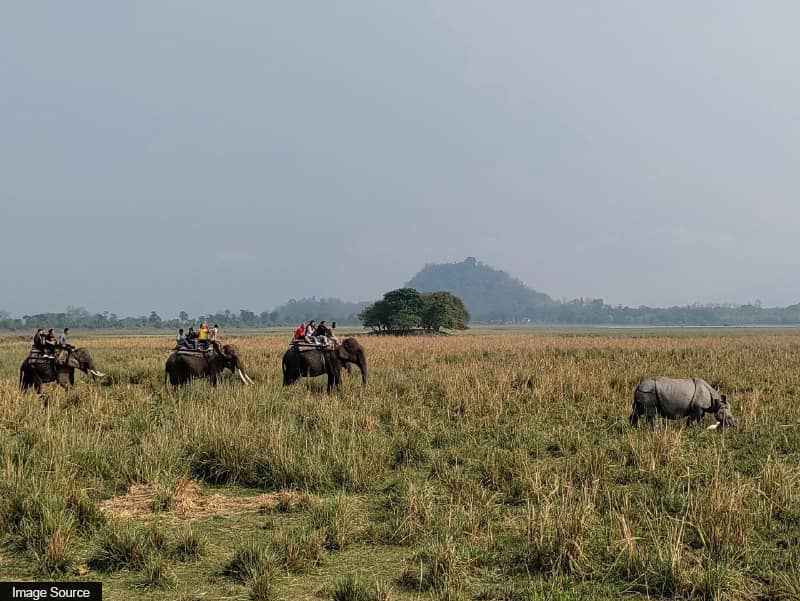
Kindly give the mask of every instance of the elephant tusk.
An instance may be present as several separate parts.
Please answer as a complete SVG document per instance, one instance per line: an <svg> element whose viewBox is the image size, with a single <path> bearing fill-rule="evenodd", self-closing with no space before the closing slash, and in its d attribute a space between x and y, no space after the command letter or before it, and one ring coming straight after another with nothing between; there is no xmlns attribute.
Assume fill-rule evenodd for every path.
<svg viewBox="0 0 800 601"><path fill-rule="evenodd" d="M244 374L245 378L247 379L249 383L255 385L255 383L252 379L248 374Z"/></svg>
<svg viewBox="0 0 800 601"><path fill-rule="evenodd" d="M714 430L718 428L719 427L719 423L715 423L717 424L713 424L707 427L707 430Z"/></svg>
<svg viewBox="0 0 800 601"><path fill-rule="evenodd" d="M90 370L90 372L93 376L100 377L105 377L105 374L101 372L94 370Z"/></svg>
<svg viewBox="0 0 800 601"><path fill-rule="evenodd" d="M237 369L237 373L243 384L248 384L247 380L245 378L241 369Z"/></svg>

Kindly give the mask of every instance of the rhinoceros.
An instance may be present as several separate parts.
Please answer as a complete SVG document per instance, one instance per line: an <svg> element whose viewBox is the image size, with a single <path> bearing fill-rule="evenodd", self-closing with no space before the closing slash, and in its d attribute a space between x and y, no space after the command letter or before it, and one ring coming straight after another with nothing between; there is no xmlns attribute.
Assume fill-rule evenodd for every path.
<svg viewBox="0 0 800 601"><path fill-rule="evenodd" d="M645 415L648 423L652 426L656 414L668 419L676 419L687 418L688 423L701 422L706 413L713 413L718 423L709 428L713 429L719 426L728 427L736 427L736 421L732 415L725 395L721 395L705 381L699 378L683 379L676 379L664 377L642 379L634 392L633 409L630 419L631 426L637 426L640 416Z"/></svg>

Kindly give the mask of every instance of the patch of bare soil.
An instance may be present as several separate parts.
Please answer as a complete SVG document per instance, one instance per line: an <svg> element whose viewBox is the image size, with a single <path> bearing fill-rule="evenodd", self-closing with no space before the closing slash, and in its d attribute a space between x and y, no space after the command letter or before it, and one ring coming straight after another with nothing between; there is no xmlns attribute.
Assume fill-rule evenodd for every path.
<svg viewBox="0 0 800 601"><path fill-rule="evenodd" d="M253 496L227 496L219 494L202 495L200 483L190 480L183 480L172 489L156 485L132 485L126 494L103 502L101 506L104 512L114 517L123 518L146 519L157 515L182 520L189 520L218 515L230 515L254 511L271 511L277 508L288 510L307 505L309 500L309 494L296 491L286 490Z"/></svg>

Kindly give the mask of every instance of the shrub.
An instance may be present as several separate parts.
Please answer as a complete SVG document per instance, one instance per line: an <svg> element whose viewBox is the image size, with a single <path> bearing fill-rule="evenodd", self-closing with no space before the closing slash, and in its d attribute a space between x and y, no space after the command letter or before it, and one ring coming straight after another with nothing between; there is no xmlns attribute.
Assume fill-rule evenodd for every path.
<svg viewBox="0 0 800 601"><path fill-rule="evenodd" d="M274 573L281 562L272 549L268 546L252 539L237 547L233 557L224 570L224 574L239 582L248 582L256 578Z"/></svg>
<svg viewBox="0 0 800 601"><path fill-rule="evenodd" d="M273 538L271 542L272 547L277 551L282 559L283 567L291 571L297 571L312 566L318 565L321 561L325 551L324 547L326 540L323 532L303 526L299 526L283 532L277 533Z"/></svg>
<svg viewBox="0 0 800 601"><path fill-rule="evenodd" d="M94 551L89 560L89 565L94 568L105 572L109 572L125 568L137 570L142 568L147 560L152 550L148 542L147 535L140 527L124 523L114 522L108 524L100 533Z"/></svg>
<svg viewBox="0 0 800 601"><path fill-rule="evenodd" d="M309 515L310 525L315 529L321 530L324 536L326 549L343 550L353 538L354 522L354 511L351 501L345 496L340 494L328 499L318 500L309 507Z"/></svg>
<svg viewBox="0 0 800 601"><path fill-rule="evenodd" d="M356 573L349 573L337 580L331 595L331 601L390 601L392 589L387 583L379 579L368 578Z"/></svg>
<svg viewBox="0 0 800 601"><path fill-rule="evenodd" d="M206 546L206 539L195 531L189 526L181 535L176 544L174 551L174 556L181 561L194 560L198 559L205 554Z"/></svg>
<svg viewBox="0 0 800 601"><path fill-rule="evenodd" d="M175 575L169 568L164 558L156 555L151 555L146 561L142 570L143 579L142 583L142 587L146 589L154 589L159 588L166 589L170 589L174 587L177 581Z"/></svg>

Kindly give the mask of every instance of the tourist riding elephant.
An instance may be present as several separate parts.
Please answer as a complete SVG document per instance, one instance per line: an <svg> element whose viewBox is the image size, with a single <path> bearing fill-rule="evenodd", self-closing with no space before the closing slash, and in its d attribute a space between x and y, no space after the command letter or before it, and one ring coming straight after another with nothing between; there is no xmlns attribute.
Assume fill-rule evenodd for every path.
<svg viewBox="0 0 800 601"><path fill-rule="evenodd" d="M193 379L208 378L212 386L216 386L221 372L226 368L237 374L244 384L253 384L252 379L247 375L242 361L235 346L230 344L222 345L215 341L207 351L193 351L186 349L176 349L168 358L165 365L165 385L168 378L172 387L177 387Z"/></svg>
<svg viewBox="0 0 800 601"><path fill-rule="evenodd" d="M105 375L95 369L94 362L88 350L81 348L77 348L69 352L65 350L59 352L67 354L63 360L50 357L38 356L32 352L20 365L20 389L24 391L33 387L37 393L41 393L42 384L55 381L64 388L68 388L74 384L74 373L76 368L94 377L101 377Z"/></svg>
<svg viewBox="0 0 800 601"><path fill-rule="evenodd" d="M301 350L294 346L290 347L284 355L282 360L283 378L283 385L287 386L292 384L302 377L314 377L326 374L328 378L327 388L329 392L334 386L339 387L341 383L341 366L349 371L350 363L358 366L361 372L363 385L367 385L367 367L364 349L355 338L345 338L336 349L309 349Z"/></svg>
<svg viewBox="0 0 800 601"><path fill-rule="evenodd" d="M706 413L712 413L718 422L709 428L724 427L736 427L737 423L732 415L725 395L721 395L705 381L699 378L683 379L676 379L664 377L642 379L634 392L633 410L629 420L632 426L637 426L640 416L645 416L649 425L653 425L656 414L672 420L687 418L688 423L701 422Z"/></svg>

